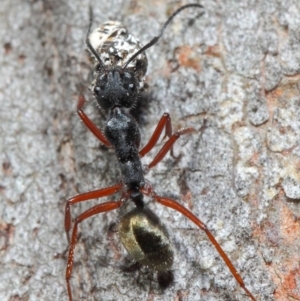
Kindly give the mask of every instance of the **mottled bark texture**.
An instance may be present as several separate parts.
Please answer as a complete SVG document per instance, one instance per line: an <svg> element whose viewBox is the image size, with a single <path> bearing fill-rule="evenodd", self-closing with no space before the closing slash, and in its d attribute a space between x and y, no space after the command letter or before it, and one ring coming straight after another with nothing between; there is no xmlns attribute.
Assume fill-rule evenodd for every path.
<svg viewBox="0 0 300 301"><path fill-rule="evenodd" d="M300 4L299 0L251 1L202 1L206 13L200 18L196 9L182 12L167 29L162 40L148 51L147 94L140 99L140 106L136 115L141 129L143 146L147 141L164 111L171 113L173 129L192 125L198 131L180 139L174 148L176 160L169 155L146 176L160 195L175 199L189 208L208 226L240 272L249 290L260 300L300 300L300 203L300 83ZM68 247L63 225L65 200L75 194L115 184L120 176L114 152L103 147L83 125L75 113L78 94L83 93L89 101L85 107L86 112L101 128L105 119L88 89L92 73L83 42L88 27L88 6L92 5L95 17L93 28L108 19L122 21L135 36L145 43L155 35L169 14L187 1L93 1L66 0L40 1L2 0L0 8L0 104L0 198L0 301L19 300L67 301L65 279L66 259L63 252ZM127 274L121 268L128 258L112 225L124 212L119 211L101 215L82 223L71 283L75 300L241 300L248 300L204 234L180 214L147 201L169 230L175 249L174 284L164 292L160 291L153 275L144 269ZM93 205L103 199L72 207L73 217ZM199 130L205 117L208 123L201 137ZM145 165L155 155L154 151L142 160Z"/></svg>

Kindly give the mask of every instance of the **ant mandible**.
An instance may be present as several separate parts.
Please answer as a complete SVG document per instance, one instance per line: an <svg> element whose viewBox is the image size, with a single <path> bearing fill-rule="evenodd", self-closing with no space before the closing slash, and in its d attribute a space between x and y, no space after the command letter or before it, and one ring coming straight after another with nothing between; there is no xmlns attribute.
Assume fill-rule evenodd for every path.
<svg viewBox="0 0 300 301"><path fill-rule="evenodd" d="M137 207L122 217L118 225L118 230L122 244L131 256L138 264L146 266L157 272L158 281L162 286L166 286L172 282L171 270L174 256L172 246L167 232L157 216L150 209L145 207L143 195L149 196L157 202L181 213L205 232L209 239L225 262L234 277L252 301L257 301L246 287L241 277L228 257L205 224L198 219L193 213L174 200L157 195L151 185L145 182L144 173L159 163L172 148L177 139L182 135L193 132L194 128L187 128L179 130L172 134L171 119L168 113L164 113L148 143L139 152L140 136L138 124L129 112L137 100L139 80L146 70L147 65L144 52L159 41L167 26L176 15L183 10L191 7L204 8L198 4L188 4L177 9L168 19L163 26L158 36L154 37L151 41L137 51L121 66L113 65L108 68L100 57L101 51L92 46L90 39L90 32L92 21L92 14L90 10L90 22L86 40L86 45L96 61L95 73L96 77L91 87L99 105L108 115L104 132L97 128L83 111L84 98L80 95L77 107L77 113L89 130L106 146L114 149L118 158L122 179L119 183L113 186L81 194L68 199L65 209L65 228L70 245L66 273L66 278L69 300L73 301L70 281L74 258L74 251L77 239L78 225L84 220L97 214L114 210L119 208L129 199ZM122 190L121 200L111 201L96 205L79 215L75 220L71 238L69 234L71 227L71 219L70 206L76 203L111 195ZM164 130L168 139L152 161L144 170L139 159L147 154L156 144Z"/></svg>

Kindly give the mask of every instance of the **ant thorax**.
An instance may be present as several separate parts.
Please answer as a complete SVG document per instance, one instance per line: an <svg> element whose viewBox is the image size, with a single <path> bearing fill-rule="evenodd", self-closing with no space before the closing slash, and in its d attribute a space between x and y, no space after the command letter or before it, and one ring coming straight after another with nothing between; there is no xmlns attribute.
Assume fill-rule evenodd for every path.
<svg viewBox="0 0 300 301"><path fill-rule="evenodd" d="M104 23L94 30L88 37L92 47L99 55L99 56L108 70L112 68L118 67L122 68L129 59L143 46L140 41L128 32L127 28L117 21L109 21ZM130 62L126 68L135 73L135 76L139 83L138 89L142 90L144 86L144 79L148 63L146 54L143 52ZM95 66L95 78L99 73L97 66L99 63L93 54L89 50ZM95 84L95 81L93 81L90 88L93 92Z"/></svg>

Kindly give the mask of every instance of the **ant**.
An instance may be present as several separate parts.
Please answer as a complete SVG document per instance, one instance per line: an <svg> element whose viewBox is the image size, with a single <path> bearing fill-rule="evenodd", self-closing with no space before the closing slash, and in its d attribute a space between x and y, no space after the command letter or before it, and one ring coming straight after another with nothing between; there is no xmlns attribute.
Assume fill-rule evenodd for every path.
<svg viewBox="0 0 300 301"><path fill-rule="evenodd" d="M118 230L121 241L127 251L138 265L144 265L156 272L159 284L163 287L167 287L173 280L171 269L174 257L173 248L166 230L155 213L145 206L143 196L149 196L157 202L178 211L204 231L225 262L233 276L252 301L257 301L246 287L241 277L228 257L205 224L186 208L174 200L157 195L152 186L144 180L144 174L150 169L159 163L172 148L174 144L181 136L196 131L192 128L185 128L172 133L171 119L168 113L164 113L157 125L148 143L139 151L139 147L141 138L138 125L133 116L128 112L136 103L138 96L140 80L146 70L147 64L144 52L159 41L166 28L173 18L184 9L195 7L203 9L200 4L188 4L179 8L170 16L161 29L159 34L143 47L134 39L139 49L119 66L114 62L109 67L103 62L109 60L109 55L103 50L92 45L95 41L90 34L92 22L92 13L90 9L90 22L85 44L95 60L95 79L90 87L99 105L107 114L106 127L102 133L83 111L84 98L80 95L77 106L77 113L87 127L102 144L115 150L119 163L122 178L120 182L113 186L80 194L67 200L65 211L65 228L70 245L66 273L66 278L69 301L73 301L70 281L73 265L75 247L77 240L78 225L84 220L97 214L114 210L120 208L125 202L132 201L136 208L125 214L118 223ZM83 201L109 196L121 190L121 198L117 201L110 201L96 205L79 215L75 220L71 238L69 234L71 227L71 219L70 206ZM156 144L164 130L168 139L157 154L150 164L143 169L140 158L147 154ZM97 30L102 34L107 34L109 30L105 26L103 31ZM114 24L108 22L104 25L108 27ZM125 32L121 30L121 35L125 37ZM109 51L114 52L110 46Z"/></svg>

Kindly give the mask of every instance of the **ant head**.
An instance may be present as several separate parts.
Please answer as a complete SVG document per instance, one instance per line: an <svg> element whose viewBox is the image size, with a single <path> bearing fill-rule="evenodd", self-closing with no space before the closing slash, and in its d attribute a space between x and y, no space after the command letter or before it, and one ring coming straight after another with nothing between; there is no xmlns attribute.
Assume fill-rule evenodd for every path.
<svg viewBox="0 0 300 301"><path fill-rule="evenodd" d="M104 72L98 73L97 77L92 86L92 91L94 94L100 107L105 110L108 110L114 107L131 108L134 104L136 100L138 93L138 88L139 84L136 78L134 73L128 69L123 71L120 67L116 67Z"/></svg>
<svg viewBox="0 0 300 301"><path fill-rule="evenodd" d="M91 86L91 90L95 95L100 107L106 110L118 106L126 108L132 107L136 100L138 91L143 87L143 78L146 72L147 66L147 60L145 51L157 43L163 34L166 28L173 18L181 11L189 7L197 7L204 8L199 4L187 4L174 12L164 24L158 36L155 37L142 48L139 41L127 32L127 29L121 26L119 22L106 22L90 34L92 22L92 10L90 7L90 22L88 32L86 38L86 44L88 49L95 59L96 67L95 72L96 78Z"/></svg>
<svg viewBox="0 0 300 301"><path fill-rule="evenodd" d="M147 58L144 52L142 53L124 67L126 61L142 47L139 41L131 35L123 25L116 21L108 21L90 33L90 27L86 39L86 44L89 52L90 52L95 63L95 69L94 73L95 79L92 83L90 88L95 96L99 105L105 110L109 110L114 107L130 108L135 104L138 93L143 87L144 81L144 77L147 67Z"/></svg>

